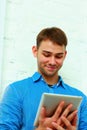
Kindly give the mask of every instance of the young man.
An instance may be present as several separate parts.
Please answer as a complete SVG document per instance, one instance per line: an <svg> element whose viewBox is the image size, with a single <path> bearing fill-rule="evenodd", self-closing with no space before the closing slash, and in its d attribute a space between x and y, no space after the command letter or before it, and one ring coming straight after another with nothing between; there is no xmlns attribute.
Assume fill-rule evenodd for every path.
<svg viewBox="0 0 87 130"><path fill-rule="evenodd" d="M87 97L80 91L64 83L64 82L61 76L59 76L58 72L62 66L67 53L66 49L67 43L67 38L64 32L60 29L56 27L51 27L53 28L46 28L44 29L38 34L37 39L37 45L32 47L32 50L33 54L37 59L37 72L34 73L32 77L29 77L20 81L15 82L9 85L6 89L3 96L0 106L0 130L34 130L32 129L41 130L66 130L64 129L71 130L77 130L75 129L82 130L87 130ZM33 125L36 114L41 97L44 92L58 94L81 96L83 97L83 99L78 112L77 114L77 110L76 110L71 113L70 114L71 107L72 109L73 104L69 104L66 108L67 109L63 110L64 104L63 100L58 106L54 113L51 117L47 117L46 114L46 108L42 107L39 118L39 125L35 128Z"/></svg>

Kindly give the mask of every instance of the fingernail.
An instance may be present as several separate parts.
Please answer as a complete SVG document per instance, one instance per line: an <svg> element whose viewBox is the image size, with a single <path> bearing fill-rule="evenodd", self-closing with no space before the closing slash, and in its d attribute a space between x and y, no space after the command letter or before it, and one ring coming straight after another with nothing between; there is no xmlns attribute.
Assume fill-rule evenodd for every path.
<svg viewBox="0 0 87 130"><path fill-rule="evenodd" d="M52 130L52 129L47 127L46 130Z"/></svg>

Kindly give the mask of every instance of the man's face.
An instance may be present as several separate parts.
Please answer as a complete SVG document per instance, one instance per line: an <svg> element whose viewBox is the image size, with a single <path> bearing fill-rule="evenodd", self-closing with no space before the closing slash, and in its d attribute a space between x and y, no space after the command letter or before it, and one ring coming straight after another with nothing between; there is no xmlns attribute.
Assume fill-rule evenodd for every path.
<svg viewBox="0 0 87 130"><path fill-rule="evenodd" d="M44 40L46 41L42 41L40 46L38 50L34 45L33 53L36 58L37 56L37 60L38 70L42 75L47 76L53 76L58 75L58 72L61 67L62 67L63 63L64 60L66 55L66 51L65 46L59 46L58 44L54 43L53 42L49 40Z"/></svg>

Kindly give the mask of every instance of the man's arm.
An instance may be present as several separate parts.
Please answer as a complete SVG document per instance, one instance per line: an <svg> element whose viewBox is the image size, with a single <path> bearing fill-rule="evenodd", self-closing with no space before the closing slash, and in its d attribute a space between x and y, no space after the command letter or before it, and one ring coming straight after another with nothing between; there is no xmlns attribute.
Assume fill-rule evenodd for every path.
<svg viewBox="0 0 87 130"><path fill-rule="evenodd" d="M79 115L79 120L78 125L79 129L77 130L87 130L87 98L84 94L83 99L79 110L78 117Z"/></svg>
<svg viewBox="0 0 87 130"><path fill-rule="evenodd" d="M16 94L18 93L13 89L13 88L12 86L8 86L6 89L0 104L0 130L6 130L4 129L8 130L12 129L16 130L14 129L18 130L20 129L21 121L21 115L22 117L21 113L21 109L20 105L21 106L20 102L18 102L18 98Z"/></svg>

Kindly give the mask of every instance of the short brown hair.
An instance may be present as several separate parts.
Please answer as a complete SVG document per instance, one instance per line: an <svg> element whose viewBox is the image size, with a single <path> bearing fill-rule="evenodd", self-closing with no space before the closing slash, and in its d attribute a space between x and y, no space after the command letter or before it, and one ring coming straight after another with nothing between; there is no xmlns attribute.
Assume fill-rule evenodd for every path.
<svg viewBox="0 0 87 130"><path fill-rule="evenodd" d="M37 36L36 42L37 46L37 48L39 48L41 41L46 40L48 39L61 46L64 45L66 48L67 44L67 39L66 35L63 30L59 29L61 28L54 27L50 27L52 28L46 28L40 31L40 32Z"/></svg>

